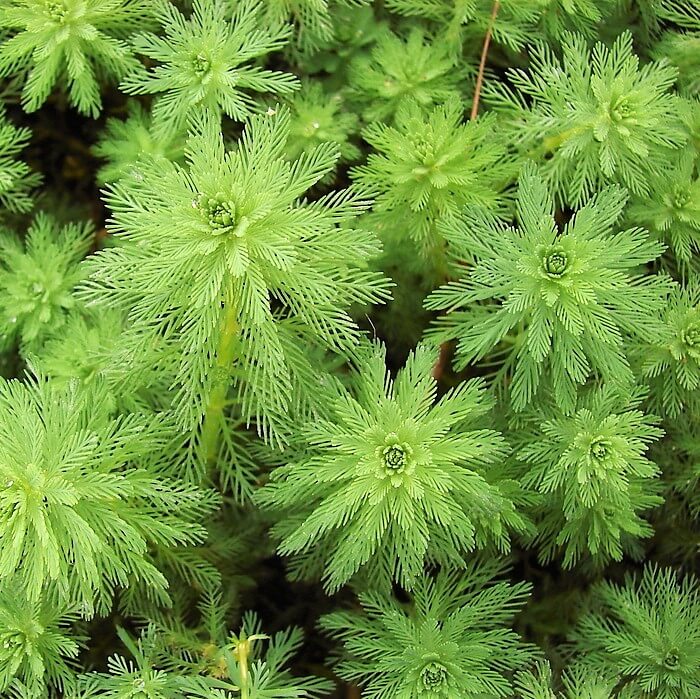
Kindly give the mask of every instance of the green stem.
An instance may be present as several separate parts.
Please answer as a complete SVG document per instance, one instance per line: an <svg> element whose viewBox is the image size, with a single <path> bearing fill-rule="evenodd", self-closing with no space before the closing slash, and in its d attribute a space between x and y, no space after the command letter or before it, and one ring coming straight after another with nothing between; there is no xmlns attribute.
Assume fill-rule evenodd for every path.
<svg viewBox="0 0 700 699"><path fill-rule="evenodd" d="M585 128L580 126L568 129L554 136L550 136L543 139L539 149L534 149L529 154L530 157L542 157L552 153L571 138L581 133Z"/></svg>
<svg viewBox="0 0 700 699"><path fill-rule="evenodd" d="M215 384L211 392L205 413L201 435L201 445L207 464L211 465L215 463L218 454L222 417L230 384L230 368L234 358L235 341L239 331L235 304L229 303L224 306L219 341L216 351L215 370L216 375Z"/></svg>

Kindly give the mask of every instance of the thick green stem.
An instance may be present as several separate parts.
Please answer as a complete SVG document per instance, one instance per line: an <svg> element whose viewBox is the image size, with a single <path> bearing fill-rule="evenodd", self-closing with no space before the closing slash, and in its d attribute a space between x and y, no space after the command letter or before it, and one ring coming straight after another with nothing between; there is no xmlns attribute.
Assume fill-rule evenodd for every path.
<svg viewBox="0 0 700 699"><path fill-rule="evenodd" d="M561 146L565 142L571 138L581 133L583 130L580 126L566 130L555 136L551 136L543 139L542 146L545 155L551 153Z"/></svg>
<svg viewBox="0 0 700 699"><path fill-rule="evenodd" d="M238 664L239 674L239 683L240 699L250 699L250 681L249 660L252 655L252 643L257 640L263 640L269 638L266 634L254 634L247 638L244 635L236 642L233 654Z"/></svg>
<svg viewBox="0 0 700 699"><path fill-rule="evenodd" d="M218 453L223 412L226 404L226 399L230 383L230 368L234 358L235 341L239 330L237 319L237 312L235 304L225 304L222 320L221 332L216 352L215 368L216 378L206 409L201 434L201 447L205 456L207 464L212 465L216 460Z"/></svg>

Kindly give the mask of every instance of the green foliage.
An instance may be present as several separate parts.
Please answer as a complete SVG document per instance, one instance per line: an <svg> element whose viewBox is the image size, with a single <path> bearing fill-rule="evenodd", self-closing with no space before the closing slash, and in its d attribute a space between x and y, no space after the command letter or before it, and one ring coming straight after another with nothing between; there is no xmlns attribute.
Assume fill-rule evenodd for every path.
<svg viewBox="0 0 700 699"><path fill-rule="evenodd" d="M664 32L659 41L654 48L654 53L657 58L666 58L678 68L679 74L678 83L681 91L690 95L696 95L700 94L700 22L700 8L694 0L683 0L679 2L672 0L660 0L659 13L664 20L675 25L674 30Z"/></svg>
<svg viewBox="0 0 700 699"><path fill-rule="evenodd" d="M289 134L286 145L285 154L288 159L293 161L305 154L310 154L317 147L325 143L332 142L336 144L339 152L338 163L356 160L360 158L360 151L351 139L359 129L359 119L354 113L348 110L341 93L329 94L325 92L322 83L309 81L290 101L290 119ZM335 173L335 169L327 174L327 179L332 180Z"/></svg>
<svg viewBox="0 0 700 699"><path fill-rule="evenodd" d="M616 0L544 0L539 3L541 13L538 19L537 28L549 39L559 39L568 31L577 32L587 37L595 37L600 24L612 14L615 8Z"/></svg>
<svg viewBox="0 0 700 699"><path fill-rule="evenodd" d="M0 0L0 698L9 699L696 699L700 696L700 204L699 0Z"/></svg>
<svg viewBox="0 0 700 699"><path fill-rule="evenodd" d="M582 558L589 557L599 567L612 560L621 560L624 551L634 552L635 540L652 535L652 529L642 516L648 509L661 504L658 467L645 456L649 446L663 435L658 418L646 414L639 409L643 394L621 397L612 391L596 389L581 396L575 414L560 417L556 412L528 415L528 420L518 439L523 444L516 455L526 466L525 483L545 496L535 509L538 526L537 542L543 559L548 560L562 552L564 566L570 567Z"/></svg>
<svg viewBox="0 0 700 699"><path fill-rule="evenodd" d="M566 33L562 43L563 59L559 58L544 44L534 47L531 69L510 70L508 74L512 88L500 83L491 83L491 99L510 124L510 134L525 154L542 162L542 170L548 184L554 191L558 201L577 207L607 184L619 182L635 194L646 195L650 192L650 180L654 174L668 170L675 151L682 146L687 137L681 125L678 97L670 92L678 72L665 62L651 63L641 67L633 51L631 34L623 33L610 48L599 42L590 52L583 37Z"/></svg>
<svg viewBox="0 0 700 699"><path fill-rule="evenodd" d="M11 36L0 44L0 78L15 74L26 75L22 92L22 103L26 111L35 111L43 105L57 82L67 92L70 103L81 113L94 117L98 116L102 108L101 83L106 79L118 81L137 64L126 41L137 28L142 28L152 20L149 5L135 0L4 0L0 7L0 29L8 32Z"/></svg>
<svg viewBox="0 0 700 699"><path fill-rule="evenodd" d="M17 339L25 346L30 348L40 343L48 332L57 330L65 321L67 313L79 305L73 292L75 286L84 276L84 270L79 267L79 263L89 251L93 241L93 229L90 223L61 225L48 214L38 213L29 227L23 241L8 231L0 231L0 288L2 295L0 302L0 343L5 344Z"/></svg>
<svg viewBox="0 0 700 699"><path fill-rule="evenodd" d="M394 598L371 592L359 594L362 612L334 612L321 618L321 628L343 643L344 651L337 669L340 677L363 686L363 697L370 699L466 699L477 696L501 697L512 695L508 673L532 659L533 651L508 626L529 595L530 587L527 583L512 584L494 580L503 573L503 566L493 562L484 564L472 562L465 571L451 574L441 573L435 578L424 576L418 582L410 605L403 605Z"/></svg>
<svg viewBox="0 0 700 699"><path fill-rule="evenodd" d="M115 309L95 308L80 308L78 312L69 312L66 322L48 334L38 353L30 354L31 364L56 385L78 381L83 385L88 386L95 381L102 381L109 396L110 405L115 409L131 412L147 412L151 409L167 408L168 376L165 371L159 372L158 380L146 386L139 380L146 371L152 373L152 367L162 365L163 361L157 346L135 355L122 346L121 338L125 329L124 314Z"/></svg>
<svg viewBox="0 0 700 699"><path fill-rule="evenodd" d="M40 697L45 696L50 688L64 691L70 688L75 678L76 659L86 639L82 636L72 632L71 626L78 618L75 608L64 601L50 588L44 591L38 600L28 599L18 588L17 581L11 577L0 580L0 692L6 692L11 684L25 687L30 696Z"/></svg>
<svg viewBox="0 0 700 699"><path fill-rule="evenodd" d="M310 74L326 73L330 75L328 82L337 90L345 88L348 68L354 57L370 49L380 35L387 30L388 23L385 19L378 17L373 8L363 4L359 5L350 0L350 4L343 0L338 0L340 4L335 6L332 18L334 37L331 43L325 43L325 48L319 48L311 53L306 52L302 55L296 55L295 59L299 66Z"/></svg>
<svg viewBox="0 0 700 699"><path fill-rule="evenodd" d="M655 55L660 58L664 57L677 67L679 74L678 82L685 93L696 96L700 95L700 57L700 32L690 33L667 32L656 46Z"/></svg>
<svg viewBox="0 0 700 699"><path fill-rule="evenodd" d="M479 47L486 32L491 28L494 41L502 44L514 50L520 49L527 43L529 34L540 15L542 0L501 0L495 21L492 20L493 4L492 0L385 0L386 7L409 17L419 17L430 21L436 27L436 35L455 53L461 53L462 47Z"/></svg>
<svg viewBox="0 0 700 699"><path fill-rule="evenodd" d="M302 645L303 635L299 628L289 628L270 635L264 634L259 617L250 611L243 614L239 631L234 633L227 630L227 610L220 595L204 597L199 607L202 616L200 628L193 630L179 624L174 628L162 627L151 623L136 642L120 629L119 636L136 661L136 665L116 655L110 661L110 674L85 675L86 698L95 696L119 699L131 699L134 689L144 693L138 699L166 699L185 696L195 699L313 699L327 696L333 685L328 680L312 676L293 676L286 666Z"/></svg>
<svg viewBox="0 0 700 699"><path fill-rule="evenodd" d="M676 260L686 270L700 252L700 179L696 176L692 152L688 150L679 161L672 172L653 175L650 180L652 185L651 193L633 198L627 212L627 219L634 224L644 226L661 239L668 242Z"/></svg>
<svg viewBox="0 0 700 699"><path fill-rule="evenodd" d="M41 174L32 172L26 163L16 158L17 154L25 148L31 136L30 130L26 128L17 128L7 120L4 111L0 108L0 208L12 213L25 212L31 209L33 203L31 192L41 181Z"/></svg>
<svg viewBox="0 0 700 699"><path fill-rule="evenodd" d="M25 589L30 601L38 600L47 581L52 580L63 599L78 599L89 613L96 602L101 610L107 609L115 589L139 580L161 595L168 583L146 556L148 548L201 541L206 535L199 522L203 514L215 507L216 498L189 485L172 482L159 475L153 459L168 437L168 423L159 415L126 415L115 418L109 414L108 394L98 381L87 390L74 384L58 388L44 378L28 378L25 382L1 380L0 387L0 472L4 485L0 498L0 582L14 575L18 589Z"/></svg>
<svg viewBox="0 0 700 699"><path fill-rule="evenodd" d="M253 613L245 613L238 633L231 633L222 656L225 669L221 678L211 678L207 683L208 687L192 694L203 699L226 699L233 697L244 699L315 699L325 696L332 687L332 683L322 678L292 676L286 667L290 659L298 650L302 641L301 629L291 628L278 632L270 636L262 633L262 626L258 617Z"/></svg>
<svg viewBox="0 0 700 699"><path fill-rule="evenodd" d="M700 395L700 289L694 285L684 289L675 290L663 311L662 318L662 325L658 327L652 341L639 345L636 349L641 363L640 372L642 376L650 380L653 402L658 409L676 419L685 409L698 414Z"/></svg>
<svg viewBox="0 0 700 699"><path fill-rule="evenodd" d="M112 117L108 119L100 139L93 149L94 154L107 162L99 170L97 175L101 183L113 182L130 174L142 156L157 158L179 162L183 161L185 135L176 131L164 131L156 127L150 114L135 100L129 100L127 107L127 118L123 120Z"/></svg>
<svg viewBox="0 0 700 699"><path fill-rule="evenodd" d="M663 699L695 699L700 691L700 589L696 577L687 576L679 580L676 572L669 568L663 569L648 564L640 579L634 580L628 576L622 586L606 581L596 584L592 591L594 607L582 616L581 620L571 636L579 653L585 651L584 662L589 673L615 673L621 676L636 696Z"/></svg>
<svg viewBox="0 0 700 699"><path fill-rule="evenodd" d="M510 391L512 408L519 411L539 397L544 377L557 405L566 412L574 411L578 386L596 373L610 384L624 387L633 381L622 338L628 334L653 341L657 314L661 311L673 283L667 277L640 275L638 266L656 258L664 248L642 229L635 228L612 233L622 214L627 198L623 190L613 187L602 190L579 208L561 232L557 227L553 200L542 177L529 164L520 175L517 203L518 228L512 228L484 208L471 207L449 228L441 228L451 244L461 278L432 293L426 301L426 308L449 311L436 322L431 336L441 341L457 339L457 368L481 359L501 344L505 358L505 369L512 372ZM462 261L474 261L464 274Z"/></svg>
<svg viewBox="0 0 700 699"><path fill-rule="evenodd" d="M563 691L555 692L552 688L554 684L550 667L544 663L538 663L534 670L518 673L515 682L518 699L633 699L635 696L631 690L623 686L619 691L615 688L619 683L617 676L613 679L600 674L592 674L585 667L574 665L563 673L561 680Z"/></svg>
<svg viewBox="0 0 700 699"><path fill-rule="evenodd" d="M376 199L369 220L373 227L394 237L413 240L426 261L443 255L444 240L440 225L454 220L466 205L481 205L499 212L505 211L505 198L502 191L513 171L503 144L494 133L497 127L490 117L463 123L461 102L453 100L426 113L413 101L404 102L398 112L393 126L381 123L372 124L365 129L363 137L374 149L364 164L351 170L353 180L370 191Z"/></svg>
<svg viewBox="0 0 700 699"><path fill-rule="evenodd" d="M335 28L333 20L345 8L369 4L370 0L266 0L264 4L264 21L273 25L281 25L291 21L294 28L293 37L293 50L304 55L314 53L334 40Z"/></svg>
<svg viewBox="0 0 700 699"><path fill-rule="evenodd" d="M265 433L278 426L296 391L302 390L294 344L298 335L339 351L350 351L358 339L358 331L346 309L353 303L377 302L387 296L387 283L381 275L363 269L369 259L380 251L374 234L348 227L368 203L354 190L335 191L311 203L299 198L333 169L338 155L334 144L323 144L291 163L283 156L289 133L289 111L268 114L250 120L238 149L226 152L215 118L200 119L188 138L185 167L153 158L142 160L137 173L109 187L106 198L113 212L113 231L124 244L98 252L87 264L92 276L85 295L123 307L130 317L132 341L149 343L156 336L165 343L176 343L178 355L176 410L180 424L190 430L199 424L208 410L210 418L218 423L222 400L230 383L236 386L245 419L255 419Z"/></svg>
<svg viewBox="0 0 700 699"><path fill-rule="evenodd" d="M449 100L460 99L459 85L465 82L465 71L458 66L445 48L438 43L431 41L421 29L416 27L404 38L389 31L379 36L370 54L356 57L349 68L349 87L354 100L361 106L364 120L371 124L377 121L391 121L404 100L411 99L426 111Z"/></svg>
<svg viewBox="0 0 700 699"><path fill-rule="evenodd" d="M117 628L117 635L134 660L128 659L116 653L108 658L108 672L83 674L80 678L80 688L76 695L81 699L179 699L184 696L183 691L186 685L181 677L158 668L157 664L160 653L159 639L155 636L153 627L149 627L135 641L123 629Z"/></svg>
<svg viewBox="0 0 700 699"><path fill-rule="evenodd" d="M324 578L327 589L335 591L363 566L374 583L394 579L408 588L416 584L426 559L454 566L464 566L464 552L494 542L502 551L509 548L508 531L525 529L525 522L513 506L519 490L497 464L506 452L502 437L494 430L478 428L478 419L488 411L489 403L479 381L465 382L436 401L436 384L430 373L437 356L427 348L419 347L393 381L385 369L385 350L377 344L362 362L353 392L338 386L329 415L309 426L304 437L310 451L272 473L272 483L260 493L262 502L285 511L275 530L282 540L280 551L286 554L308 551L325 542Z"/></svg>
<svg viewBox="0 0 700 699"><path fill-rule="evenodd" d="M289 36L289 26L272 27L264 23L256 0L242 0L234 5L224 0L194 0L192 14L187 18L167 0L156 0L154 4L164 36L153 33L141 33L133 37L132 42L136 51L156 63L148 69L142 67L126 76L120 87L125 93L135 95L146 94L157 95L153 105L152 116L159 128L182 129L188 121L203 114L219 116L224 114L240 122L256 110L256 100L250 92L286 95L299 87L296 78L290 74L261 68L253 61L283 47Z"/></svg>

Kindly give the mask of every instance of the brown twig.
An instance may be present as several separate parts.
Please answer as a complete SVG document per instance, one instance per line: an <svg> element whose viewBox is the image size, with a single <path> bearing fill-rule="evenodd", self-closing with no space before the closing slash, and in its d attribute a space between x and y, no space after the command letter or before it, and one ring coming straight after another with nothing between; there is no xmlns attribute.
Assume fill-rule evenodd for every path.
<svg viewBox="0 0 700 699"><path fill-rule="evenodd" d="M479 67L472 104L470 116L470 120L474 120L477 117L487 58L492 35L493 27L500 8L500 0L494 0L491 14L482 49ZM432 370L432 376L436 381L440 379L447 363L450 351L448 342L443 342L440 346L439 356Z"/></svg>
<svg viewBox="0 0 700 699"><path fill-rule="evenodd" d="M500 8L500 0L494 0L494 2L489 23L484 40L476 83L471 112L470 119L473 120L477 117L487 57L493 29L498 12Z"/></svg>
<svg viewBox="0 0 700 699"><path fill-rule="evenodd" d="M446 341L440 344L438 358L432 369L431 376L437 381L440 379L447 364L450 350L449 343Z"/></svg>

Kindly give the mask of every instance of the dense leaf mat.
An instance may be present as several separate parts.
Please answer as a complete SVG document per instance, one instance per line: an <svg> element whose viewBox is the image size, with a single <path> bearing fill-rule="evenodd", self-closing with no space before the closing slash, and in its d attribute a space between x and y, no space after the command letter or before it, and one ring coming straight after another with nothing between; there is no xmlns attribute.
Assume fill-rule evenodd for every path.
<svg viewBox="0 0 700 699"><path fill-rule="evenodd" d="M688 0L0 0L0 697L11 699L698 699L700 695L700 181L700 2Z"/></svg>

